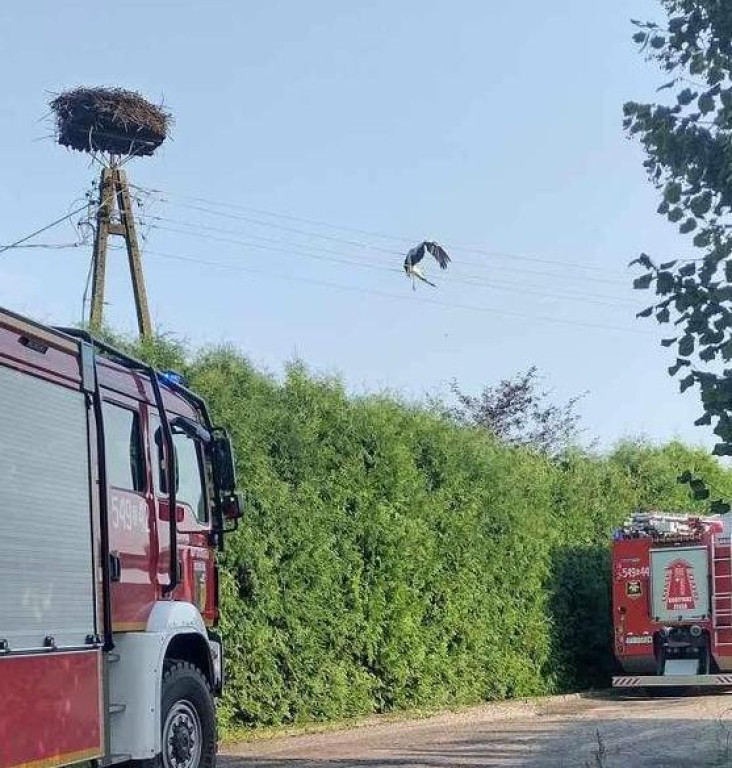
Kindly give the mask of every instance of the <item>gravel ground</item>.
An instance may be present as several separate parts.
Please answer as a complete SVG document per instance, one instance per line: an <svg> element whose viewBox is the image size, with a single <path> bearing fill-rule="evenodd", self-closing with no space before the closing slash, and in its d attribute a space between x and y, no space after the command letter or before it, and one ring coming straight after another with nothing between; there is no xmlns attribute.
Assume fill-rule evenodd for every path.
<svg viewBox="0 0 732 768"><path fill-rule="evenodd" d="M483 706L424 719L383 723L373 717L357 728L327 733L277 738L272 740L224 747L219 755L219 768L376 768L417 768L439 766L461 766L465 768L528 766L599 768L702 768L706 766L732 766L732 694L714 694L668 698L622 697L610 695L590 698L571 696Z"/></svg>

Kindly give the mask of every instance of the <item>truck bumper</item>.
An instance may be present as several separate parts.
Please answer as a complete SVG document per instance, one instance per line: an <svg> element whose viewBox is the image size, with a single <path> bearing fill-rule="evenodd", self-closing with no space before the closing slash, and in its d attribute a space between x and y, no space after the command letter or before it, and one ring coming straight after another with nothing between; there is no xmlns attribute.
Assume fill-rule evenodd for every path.
<svg viewBox="0 0 732 768"><path fill-rule="evenodd" d="M612 679L613 688L673 687L732 687L732 674L711 674L709 675L668 675L658 676L654 675L636 676L617 676Z"/></svg>

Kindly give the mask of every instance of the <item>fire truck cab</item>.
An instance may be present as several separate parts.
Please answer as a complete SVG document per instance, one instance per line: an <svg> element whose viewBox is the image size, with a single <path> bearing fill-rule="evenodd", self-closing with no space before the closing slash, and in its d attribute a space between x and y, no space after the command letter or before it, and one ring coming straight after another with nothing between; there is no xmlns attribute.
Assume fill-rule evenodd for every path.
<svg viewBox="0 0 732 768"><path fill-rule="evenodd" d="M613 678L613 686L618 688L661 687L732 687L732 552L730 546L730 514L705 518L649 512L635 514L614 536L612 552L612 581L613 625L615 656L625 674Z"/></svg>
<svg viewBox="0 0 732 768"><path fill-rule="evenodd" d="M212 426L204 402L185 388L177 376L160 373L78 330L47 328L0 308L0 768L49 768L92 760L99 766L143 760L169 768L207 768L215 763L216 727L214 699L223 685L223 646L215 630L219 612L217 551L240 517L231 447L225 432Z"/></svg>

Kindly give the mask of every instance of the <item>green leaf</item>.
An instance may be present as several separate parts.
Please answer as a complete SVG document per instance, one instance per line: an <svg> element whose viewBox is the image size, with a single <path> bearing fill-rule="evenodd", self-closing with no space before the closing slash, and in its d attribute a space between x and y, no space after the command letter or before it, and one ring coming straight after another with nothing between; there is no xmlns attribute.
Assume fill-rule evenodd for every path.
<svg viewBox="0 0 732 768"><path fill-rule="evenodd" d="M678 354L683 357L687 357L693 354L695 346L694 337L688 334L680 339L678 346Z"/></svg>
<svg viewBox="0 0 732 768"><path fill-rule="evenodd" d="M681 358L677 358L676 363L672 366L668 368L668 371L671 376L675 376L679 371L683 367L690 366L690 361Z"/></svg>
<svg viewBox="0 0 732 768"><path fill-rule="evenodd" d="M638 257L630 262L628 266L635 266L633 265L638 264L648 269L655 269L655 265L650 258L646 253L641 253Z"/></svg>
<svg viewBox="0 0 732 768"><path fill-rule="evenodd" d="M695 54L690 64L689 70L692 75L695 75L703 73L705 66L705 60L703 54Z"/></svg>
<svg viewBox="0 0 732 768"><path fill-rule="evenodd" d="M694 230L697 226L697 222L695 218L689 217L680 225L679 230L681 234L687 234Z"/></svg>
<svg viewBox="0 0 732 768"><path fill-rule="evenodd" d="M704 500L708 499L710 495L710 491L706 488L698 488L693 490L693 498L696 500Z"/></svg>
<svg viewBox="0 0 732 768"><path fill-rule="evenodd" d="M708 412L694 421L694 426L703 426L710 425L712 421L712 414Z"/></svg>
<svg viewBox="0 0 732 768"><path fill-rule="evenodd" d="M678 94L677 99L678 103L682 106L686 106L690 104L698 94L689 88L685 88Z"/></svg>
<svg viewBox="0 0 732 768"><path fill-rule="evenodd" d="M716 347L708 347L700 351L699 355L700 359L706 362L709 362L715 358L717 352Z"/></svg>
<svg viewBox="0 0 732 768"><path fill-rule="evenodd" d="M694 275L696 268L696 263L690 262L679 268L678 272L681 277L688 277Z"/></svg>
<svg viewBox="0 0 732 768"><path fill-rule="evenodd" d="M637 278L633 281L633 285L634 289L646 289L650 286L653 279L653 274L647 273Z"/></svg>
<svg viewBox="0 0 732 768"><path fill-rule="evenodd" d="M661 341L661 345L665 347L669 347L673 345L677 340L677 336L672 338L666 338Z"/></svg>
<svg viewBox="0 0 732 768"><path fill-rule="evenodd" d="M672 272L664 271L658 273L656 277L657 284L656 289L656 294L667 294L673 292L675 282Z"/></svg>
<svg viewBox="0 0 732 768"><path fill-rule="evenodd" d="M727 89L723 89L720 93L721 102L726 109L732 107L732 88Z"/></svg>
<svg viewBox="0 0 732 768"><path fill-rule="evenodd" d="M636 317L640 318L644 318L648 317L652 314L654 307L653 305L652 305L637 313L636 312Z"/></svg>
<svg viewBox="0 0 732 768"><path fill-rule="evenodd" d="M693 478L692 474L689 470L685 470L682 474L678 476L677 481L683 484L689 483Z"/></svg>
<svg viewBox="0 0 732 768"><path fill-rule="evenodd" d="M679 207L675 207L669 211L668 216L669 221L673 223L679 222L683 218L684 214L683 210Z"/></svg>
<svg viewBox="0 0 732 768"><path fill-rule="evenodd" d="M725 502L721 500L716 500L711 503L709 511L711 515L723 515L728 513L732 508L729 503Z"/></svg>
<svg viewBox="0 0 732 768"><path fill-rule="evenodd" d="M669 308L665 307L657 312L656 318L659 323L668 323L670 319L670 313ZM669 346L668 344L664 346Z"/></svg>
<svg viewBox="0 0 732 768"><path fill-rule="evenodd" d="M659 269L662 270L669 270L673 268L676 264L677 262L678 261L674 260L672 261L666 262L659 265Z"/></svg>
<svg viewBox="0 0 732 768"><path fill-rule="evenodd" d="M679 384L680 386L680 392L683 393L694 384L695 380L694 374L690 374L680 380Z"/></svg>
<svg viewBox="0 0 732 768"><path fill-rule="evenodd" d="M675 204L680 201L682 193L682 188L680 183L672 181L668 183L664 189L664 198L668 203Z"/></svg>
<svg viewBox="0 0 732 768"><path fill-rule="evenodd" d="M726 260L725 263L725 278L728 282L732 282L732 260Z"/></svg>
<svg viewBox="0 0 732 768"><path fill-rule="evenodd" d="M701 194L692 197L690 201L689 206L694 216L702 217L708 213L711 208L712 202L712 195L710 191L706 191Z"/></svg>
<svg viewBox="0 0 732 768"><path fill-rule="evenodd" d="M711 93L707 92L698 98L698 106L702 114L707 114L713 111L715 107L715 100Z"/></svg>
<svg viewBox="0 0 732 768"><path fill-rule="evenodd" d="M719 443L714 446L712 453L718 456L732 456L732 445L725 443Z"/></svg>
<svg viewBox="0 0 732 768"><path fill-rule="evenodd" d="M711 231L707 230L704 230L697 233L694 238L693 241L694 246L702 248L707 247L711 243L712 235Z"/></svg>
<svg viewBox="0 0 732 768"><path fill-rule="evenodd" d="M641 32L636 32L633 36L632 38L634 42L639 43L643 43L646 39L648 37L647 33Z"/></svg>

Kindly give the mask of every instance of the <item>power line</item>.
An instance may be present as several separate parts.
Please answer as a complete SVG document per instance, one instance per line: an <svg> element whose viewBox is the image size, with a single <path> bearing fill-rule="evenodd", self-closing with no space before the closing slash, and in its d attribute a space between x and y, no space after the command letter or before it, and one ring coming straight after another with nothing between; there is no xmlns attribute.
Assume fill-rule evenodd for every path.
<svg viewBox="0 0 732 768"><path fill-rule="evenodd" d="M168 231L177 231L182 234L188 234L197 235L189 229L202 230L229 235L244 235L251 238L251 233L240 230L235 230L160 216L152 216L147 219L189 228L188 230L174 230L168 227ZM577 279L590 282L629 287L629 283L626 282L586 276L572 276L561 276L563 280L570 279ZM531 270L501 266L499 271L508 271L534 275L542 277L560 277L559 275ZM258 240L279 244L290 244L299 249L303 248L303 244L274 238L270 238L257 234ZM345 254L341 251L336 251L318 246L312 246L318 248L318 252L332 253L338 256L353 256L356 254ZM481 280L487 280L482 276L469 274L465 276ZM493 283L493 278L489 279ZM197 236L201 236L199 232Z"/></svg>
<svg viewBox="0 0 732 768"><path fill-rule="evenodd" d="M503 265L498 268L501 272L515 272L521 275L530 275L545 278L560 278L565 281L569 280L583 282L600 283L628 288L630 282L623 280L611 280L607 278L586 275L568 274L562 274L518 267L514 265ZM251 233L247 231L217 227L197 222L183 221L165 216L148 216L148 220L155 220L190 228L199 229L231 235L244 235L251 238ZM257 239L278 244L290 242L298 248L302 248L304 244L279 238L269 238L257 233ZM318 252L331 253L340 256L344 255L342 251L336 251L320 246L312 246L318 248ZM469 264L487 269L495 270L496 266L475 262L468 262ZM384 251L391 255L404 256L398 251ZM470 277L474 277L479 280L486 279L477 275L466 275ZM453 268L459 267L462 262L458 262ZM364 248L369 249L370 247L367 243ZM350 257L357 254L346 254Z"/></svg>
<svg viewBox="0 0 732 768"><path fill-rule="evenodd" d="M187 200L206 205L246 212L328 228L407 243L418 242L420 238L414 238L345 226L318 219L312 219L274 211L250 207L235 203L220 201L168 192L163 190L134 186L141 192L157 196L165 202L169 202L164 196ZM458 251L469 252L490 257L503 258L592 271L616 272L604 267L563 260L551 259L533 255L493 251L478 247L447 243L446 247ZM182 203L171 204L227 218L238 218L265 226L275 227L298 234L335 241L389 253L398 253L403 255L403 250L396 251L369 244L297 229L233 214Z"/></svg>
<svg viewBox="0 0 732 768"><path fill-rule="evenodd" d="M54 243L26 244L20 244L12 246L8 246L8 248L19 249L31 249L54 250L59 250L77 248L87 245L82 242L76 242L74 243L68 243L64 244Z"/></svg>
<svg viewBox="0 0 732 768"><path fill-rule="evenodd" d="M0 254L12 249L17 248L27 241L45 232L71 218L86 209L89 205L85 203L84 205L74 210L62 217L48 224L8 245L0 246Z"/></svg>
<svg viewBox="0 0 732 768"><path fill-rule="evenodd" d="M282 253L293 257L298 256L316 260L399 274L404 274L401 268L365 262L334 256L327 256L301 251L241 240L225 236L210 235L195 231L189 231L153 224L154 229L239 245L269 251ZM478 276L468 276L476 279L469 280L453 277L449 281L497 290L518 288L522 294L551 298L585 302L591 304L615 306L621 303L637 306L637 302L631 299L600 294L578 294L536 291L533 287L514 281L488 280ZM153 217L161 221L161 217Z"/></svg>
<svg viewBox="0 0 732 768"><path fill-rule="evenodd" d="M279 273L272 273L268 271L241 265L236 265L204 259L198 257L147 250L146 255L160 258L209 266L284 280L311 284L332 289L378 296L398 300L403 303L406 299L403 295L357 286L350 286L312 278ZM572 320L550 316L533 315L509 310L501 310L478 305L462 304L421 297L420 302L448 308L492 314L508 317L514 317L542 322L613 331L648 336L653 335L643 331L600 323Z"/></svg>

